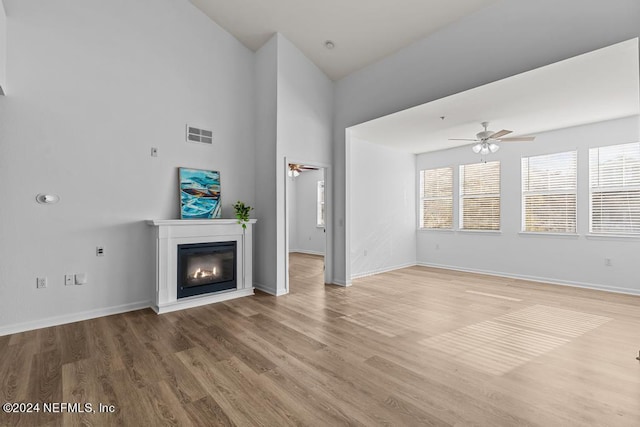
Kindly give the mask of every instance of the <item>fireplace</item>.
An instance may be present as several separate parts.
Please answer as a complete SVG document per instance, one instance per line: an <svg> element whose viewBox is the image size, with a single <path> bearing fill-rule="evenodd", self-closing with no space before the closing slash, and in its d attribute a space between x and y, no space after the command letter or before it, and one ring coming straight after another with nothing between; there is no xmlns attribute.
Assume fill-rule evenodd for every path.
<svg viewBox="0 0 640 427"><path fill-rule="evenodd" d="M156 256L155 293L152 308L156 313L161 314L183 309L229 300L254 294L252 265L253 239L253 227L256 222L255 218L250 220L245 230L236 219L191 219L189 220L147 220L148 224L153 227ZM214 281L205 285L199 280L184 280L185 271L179 272L179 263L184 264L181 268L188 269L185 258L179 254L179 247L196 249L197 251L213 244L225 246L232 245L230 250L235 258L231 272L236 284L229 283L229 272L221 276L221 272L216 265L215 276L227 278L222 281ZM211 263L205 265L196 266L192 276L206 276L214 273ZM223 261L230 256L226 254L222 259L223 267L229 267L229 263ZM196 273L199 267L201 272ZM195 264L199 261L191 261Z"/></svg>
<svg viewBox="0 0 640 427"><path fill-rule="evenodd" d="M177 299L228 290L235 290L237 286L237 273L236 268L237 245L236 241L199 243L187 244L179 244L177 248Z"/></svg>

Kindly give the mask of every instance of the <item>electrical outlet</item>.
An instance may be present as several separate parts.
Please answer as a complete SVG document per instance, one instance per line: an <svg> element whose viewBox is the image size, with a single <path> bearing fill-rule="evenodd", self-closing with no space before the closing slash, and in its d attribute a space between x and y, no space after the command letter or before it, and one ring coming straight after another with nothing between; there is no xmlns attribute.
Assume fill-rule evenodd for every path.
<svg viewBox="0 0 640 427"><path fill-rule="evenodd" d="M158 157L158 148L156 147L152 147L151 150L151 156L154 157Z"/></svg>
<svg viewBox="0 0 640 427"><path fill-rule="evenodd" d="M609 258L605 258L604 261L605 266L611 267L612 265L612 260Z"/></svg>
<svg viewBox="0 0 640 427"><path fill-rule="evenodd" d="M37 277L37 288L39 289L46 288L47 286L47 278L45 277Z"/></svg>
<svg viewBox="0 0 640 427"><path fill-rule="evenodd" d="M366 256L368 255L368 251L365 249L363 253L365 257Z"/></svg>
<svg viewBox="0 0 640 427"><path fill-rule="evenodd" d="M72 274L66 274L65 277L65 286L70 286L75 284L74 281L74 275Z"/></svg>
<svg viewBox="0 0 640 427"><path fill-rule="evenodd" d="M436 250L439 250L440 249L440 245L438 244L436 244L435 247Z"/></svg>
<svg viewBox="0 0 640 427"><path fill-rule="evenodd" d="M103 256L104 256L104 247L102 246L97 246L96 249L96 256L100 257Z"/></svg>

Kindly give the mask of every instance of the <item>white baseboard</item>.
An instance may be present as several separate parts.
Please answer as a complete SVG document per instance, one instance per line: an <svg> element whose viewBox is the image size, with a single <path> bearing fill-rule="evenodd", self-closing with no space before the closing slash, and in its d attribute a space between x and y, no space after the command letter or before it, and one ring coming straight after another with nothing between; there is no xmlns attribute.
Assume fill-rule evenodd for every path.
<svg viewBox="0 0 640 427"><path fill-rule="evenodd" d="M275 293L269 288L268 288L261 284L256 282L254 282L253 285L255 289L265 293L267 293L271 295L275 295Z"/></svg>
<svg viewBox="0 0 640 427"><path fill-rule="evenodd" d="M417 265L417 262L409 262L411 263L406 263L398 265L371 270L366 272L357 273L351 275L351 280L374 275L392 271Z"/></svg>
<svg viewBox="0 0 640 427"><path fill-rule="evenodd" d="M293 249L288 252L290 253L299 253L313 255L321 256L325 256L325 253L323 252L309 250L299 249Z"/></svg>
<svg viewBox="0 0 640 427"><path fill-rule="evenodd" d="M197 307L214 303L221 302L242 297L249 296L254 294L254 288L250 288L248 289L244 289L219 292L208 295L201 295L184 299L178 299L177 301L160 305L152 305L151 308L158 314L162 314L189 308Z"/></svg>
<svg viewBox="0 0 640 427"><path fill-rule="evenodd" d="M525 280L542 283L557 285L574 287L602 291L633 295L640 295L640 290L625 288L614 287L605 285L591 283L572 281L561 280L553 278L542 277L499 272L490 270L472 269L461 267L429 263L419 262L416 264L420 266L474 273L483 274L501 277Z"/></svg>
<svg viewBox="0 0 640 427"><path fill-rule="evenodd" d="M345 287L349 287L352 286L352 283L334 279L331 284L334 285Z"/></svg>
<svg viewBox="0 0 640 427"><path fill-rule="evenodd" d="M284 290L277 291L276 289L275 291L271 288L269 288L259 283L254 283L254 288L268 294L275 296L279 296L283 295L288 294L288 292Z"/></svg>
<svg viewBox="0 0 640 427"><path fill-rule="evenodd" d="M0 327L0 336L18 333L38 329L61 325L81 321L117 314L148 308L152 305L149 300L111 307L86 311L60 316L56 316L38 320Z"/></svg>

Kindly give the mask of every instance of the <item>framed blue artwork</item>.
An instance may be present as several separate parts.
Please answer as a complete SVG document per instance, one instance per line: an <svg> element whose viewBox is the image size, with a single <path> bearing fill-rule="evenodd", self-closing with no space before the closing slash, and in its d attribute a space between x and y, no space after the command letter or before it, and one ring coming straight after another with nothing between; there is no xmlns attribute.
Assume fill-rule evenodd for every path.
<svg viewBox="0 0 640 427"><path fill-rule="evenodd" d="M220 179L220 175L218 171L205 170L185 168L179 168L180 200L181 206L180 215L181 219L208 219L221 217Z"/></svg>

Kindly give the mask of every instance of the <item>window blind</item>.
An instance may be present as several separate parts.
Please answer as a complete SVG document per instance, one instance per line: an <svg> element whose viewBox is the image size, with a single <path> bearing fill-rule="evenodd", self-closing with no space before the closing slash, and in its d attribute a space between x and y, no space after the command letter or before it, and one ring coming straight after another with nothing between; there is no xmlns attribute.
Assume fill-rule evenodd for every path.
<svg viewBox="0 0 640 427"><path fill-rule="evenodd" d="M640 234L640 142L625 144L594 148L589 150L590 174L590 231L594 233L621 234Z"/></svg>
<svg viewBox="0 0 640 427"><path fill-rule="evenodd" d="M439 229L451 229L453 226L453 169L449 167L434 169L420 171L420 228Z"/></svg>
<svg viewBox="0 0 640 427"><path fill-rule="evenodd" d="M522 158L522 175L523 231L532 232L555 232L576 233L577 194L577 151L559 153Z"/></svg>
<svg viewBox="0 0 640 427"><path fill-rule="evenodd" d="M500 161L464 165L460 165L460 228L464 230L500 230Z"/></svg>

